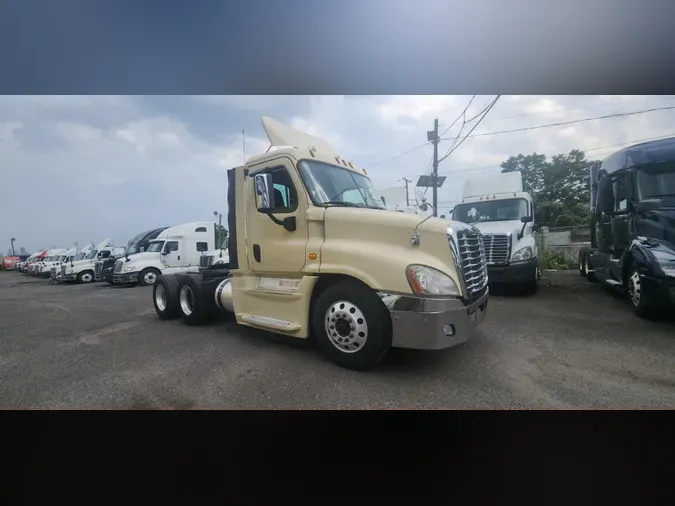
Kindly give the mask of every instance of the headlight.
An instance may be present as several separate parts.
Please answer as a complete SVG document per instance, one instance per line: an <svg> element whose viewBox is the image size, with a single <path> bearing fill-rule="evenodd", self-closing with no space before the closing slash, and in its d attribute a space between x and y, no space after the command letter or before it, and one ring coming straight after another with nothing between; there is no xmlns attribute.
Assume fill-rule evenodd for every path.
<svg viewBox="0 0 675 506"><path fill-rule="evenodd" d="M675 257L670 254L659 251L652 251L665 275L671 277L675 277Z"/></svg>
<svg viewBox="0 0 675 506"><path fill-rule="evenodd" d="M130 267L126 267L124 270L124 272L130 272L134 270L134 267L132 266Z"/></svg>
<svg viewBox="0 0 675 506"><path fill-rule="evenodd" d="M460 292L455 282L450 277L438 270L428 267L420 265L410 265L406 270L407 279L413 292L418 295L460 296Z"/></svg>
<svg viewBox="0 0 675 506"><path fill-rule="evenodd" d="M520 249L512 256L512 262L526 261L532 258L532 249L529 245L525 247Z"/></svg>

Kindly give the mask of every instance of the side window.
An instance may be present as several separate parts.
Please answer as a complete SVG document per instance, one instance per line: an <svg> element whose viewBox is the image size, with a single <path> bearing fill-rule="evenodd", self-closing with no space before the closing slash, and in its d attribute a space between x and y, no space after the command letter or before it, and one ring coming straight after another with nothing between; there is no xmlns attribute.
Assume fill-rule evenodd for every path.
<svg viewBox="0 0 675 506"><path fill-rule="evenodd" d="M164 248L164 251L168 253L175 251L178 251L178 242L176 241L167 241Z"/></svg>
<svg viewBox="0 0 675 506"><path fill-rule="evenodd" d="M291 178L287 170L283 167L277 167L265 170L255 173L258 174L268 174L272 175L275 203L275 207L273 212L286 213L296 211L298 200L296 191Z"/></svg>
<svg viewBox="0 0 675 506"><path fill-rule="evenodd" d="M110 251L103 251L101 252L100 253L100 258L104 259L109 257L111 253Z"/></svg>
<svg viewBox="0 0 675 506"><path fill-rule="evenodd" d="M207 231L206 227L199 227L195 229L195 232L207 232Z"/></svg>
<svg viewBox="0 0 675 506"><path fill-rule="evenodd" d="M209 250L208 249L208 243L206 242L197 242L196 245L196 250L200 252Z"/></svg>
<svg viewBox="0 0 675 506"><path fill-rule="evenodd" d="M620 177L615 180L613 184L614 188L615 204L615 211L624 211L627 207L627 200L625 182L624 177Z"/></svg>

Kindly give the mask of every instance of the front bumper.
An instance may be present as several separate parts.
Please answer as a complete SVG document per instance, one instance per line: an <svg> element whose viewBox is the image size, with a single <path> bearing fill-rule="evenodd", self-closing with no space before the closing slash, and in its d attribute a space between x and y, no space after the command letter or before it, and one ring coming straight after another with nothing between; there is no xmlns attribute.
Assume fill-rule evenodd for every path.
<svg viewBox="0 0 675 506"><path fill-rule="evenodd" d="M665 308L675 306L675 278L659 278L648 276L641 276L642 293L646 296L647 302L650 306Z"/></svg>
<svg viewBox="0 0 675 506"><path fill-rule="evenodd" d="M489 292L486 288L485 293L478 299L467 306L459 299L446 299L418 298L407 296L388 295L383 297L383 301L389 310L391 315L393 335L392 340L392 347L425 350L439 350L449 348L466 342L478 325L482 322L486 315L489 296Z"/></svg>
<svg viewBox="0 0 675 506"><path fill-rule="evenodd" d="M60 280L63 282L69 282L76 281L77 279L77 274L62 274Z"/></svg>
<svg viewBox="0 0 675 506"><path fill-rule="evenodd" d="M139 272L138 271L134 272L122 273L117 273L113 274L113 283L118 284L125 284L138 283L139 277Z"/></svg>
<svg viewBox="0 0 675 506"><path fill-rule="evenodd" d="M487 265L488 277L488 283L525 283L537 280L538 259L534 258L526 261L513 264L496 266Z"/></svg>
<svg viewBox="0 0 675 506"><path fill-rule="evenodd" d="M95 281L100 282L98 281L114 282L113 280L113 276L114 276L113 272L104 272L99 274L95 274Z"/></svg>

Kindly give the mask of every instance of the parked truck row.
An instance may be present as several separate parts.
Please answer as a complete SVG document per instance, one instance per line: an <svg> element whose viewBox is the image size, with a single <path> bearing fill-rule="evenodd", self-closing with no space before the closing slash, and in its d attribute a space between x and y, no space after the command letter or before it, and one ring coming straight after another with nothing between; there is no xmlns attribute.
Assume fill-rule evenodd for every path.
<svg viewBox="0 0 675 506"><path fill-rule="evenodd" d="M143 232L129 241L126 247L115 247L111 239L105 239L97 245L89 244L78 251L77 248L44 250L31 255L26 261L18 264L18 270L32 276L49 278L51 282L66 283L70 282L89 283L96 281L104 281L110 284L128 284L151 285L162 272L179 272L201 266L228 262L227 250L219 243L217 224L210 222L192 222L170 227L163 227Z"/></svg>

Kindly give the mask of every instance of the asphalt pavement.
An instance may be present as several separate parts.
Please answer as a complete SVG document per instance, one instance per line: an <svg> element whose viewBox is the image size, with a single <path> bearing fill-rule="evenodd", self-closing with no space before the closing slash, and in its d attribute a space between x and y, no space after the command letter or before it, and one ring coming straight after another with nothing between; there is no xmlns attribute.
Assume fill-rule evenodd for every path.
<svg viewBox="0 0 675 506"><path fill-rule="evenodd" d="M675 320L649 322L636 318L623 300L595 284L569 284L565 286L542 286L537 295L524 297L497 292L491 296L488 316L472 339L460 347L440 352L393 351L376 371L356 372L336 367L313 348L277 339L267 333L239 326L231 321L217 321L202 327L187 327L179 321L160 321L155 314L151 299L152 288L120 288L101 283L85 285L54 285L13 272L0 272L0 408L513 408L675 408Z"/></svg>

